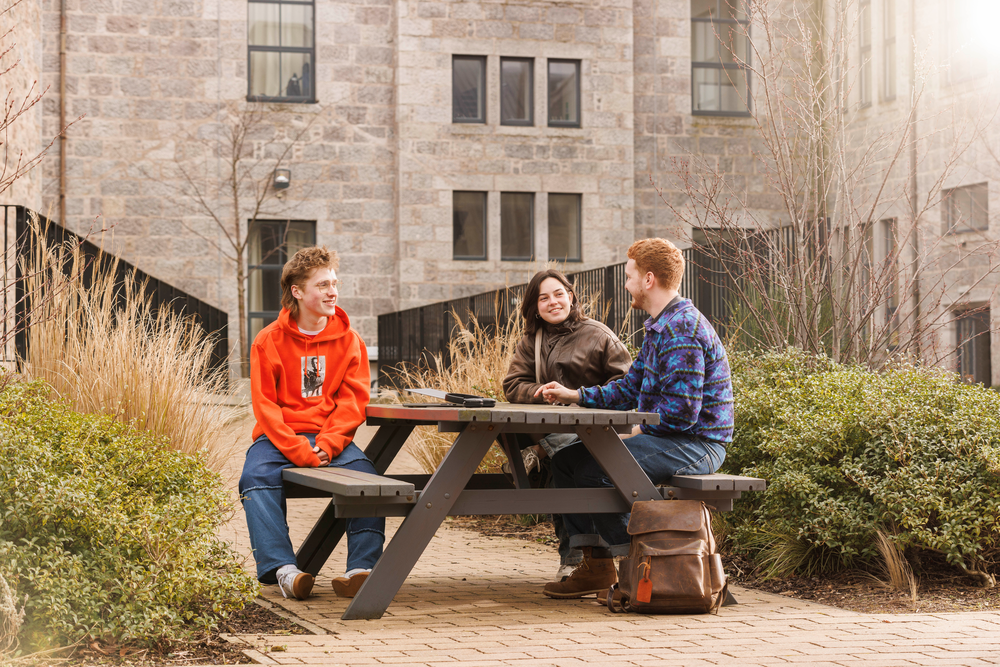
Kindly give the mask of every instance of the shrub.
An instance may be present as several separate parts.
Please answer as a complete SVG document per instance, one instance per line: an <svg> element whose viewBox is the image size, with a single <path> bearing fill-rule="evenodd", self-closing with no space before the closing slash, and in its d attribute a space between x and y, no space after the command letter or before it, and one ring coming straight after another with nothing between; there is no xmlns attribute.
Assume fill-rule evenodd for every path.
<svg viewBox="0 0 1000 667"><path fill-rule="evenodd" d="M762 477L769 481L766 493L747 495L728 518L735 548L757 559L770 575L830 571L871 565L878 559L876 535L880 529L910 555L934 552L987 585L995 583L1000 551L1000 395L981 386L958 383L954 374L931 369L903 365L875 373L790 350L784 353L730 354L736 400L736 430L724 469Z"/></svg>
<svg viewBox="0 0 1000 667"><path fill-rule="evenodd" d="M0 397L0 573L25 600L21 649L42 649L94 638L110 644L145 643L179 640L210 629L229 612L241 608L258 594L257 583L242 570L238 556L215 537L215 529L233 512L219 478L198 458L169 449L166 442L106 416L80 414L48 398L48 389L41 383L10 382Z"/></svg>

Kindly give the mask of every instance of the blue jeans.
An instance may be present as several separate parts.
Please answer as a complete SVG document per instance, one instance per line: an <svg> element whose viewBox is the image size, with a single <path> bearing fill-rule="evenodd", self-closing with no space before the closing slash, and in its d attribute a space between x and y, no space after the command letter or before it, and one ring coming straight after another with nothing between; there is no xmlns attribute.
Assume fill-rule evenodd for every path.
<svg viewBox="0 0 1000 667"><path fill-rule="evenodd" d="M723 464L726 452L724 445L698 437L678 433L664 437L640 434L624 440L625 445L654 485L667 483L674 474L711 474ZM602 548L594 556L627 555L630 538L626 530L630 514L595 513L591 514L566 514L564 519L570 538L570 546L577 548L586 546ZM583 444L579 443L557 452L552 461L553 482L557 488L585 488L613 486L606 474Z"/></svg>
<svg viewBox="0 0 1000 667"><path fill-rule="evenodd" d="M249 448L239 484L239 490L246 516L252 548L257 565L257 576L260 583L271 584L276 583L275 571L286 564L296 564L296 558L291 543L286 518L286 500L281 475L283 469L295 466L264 436L260 436ZM385 518L347 518L347 537L348 547L347 570L372 568L382 554L385 531ZM337 456L328 465L377 474L373 465L359 448L352 442ZM307 436L311 445L315 444L315 434L301 434Z"/></svg>

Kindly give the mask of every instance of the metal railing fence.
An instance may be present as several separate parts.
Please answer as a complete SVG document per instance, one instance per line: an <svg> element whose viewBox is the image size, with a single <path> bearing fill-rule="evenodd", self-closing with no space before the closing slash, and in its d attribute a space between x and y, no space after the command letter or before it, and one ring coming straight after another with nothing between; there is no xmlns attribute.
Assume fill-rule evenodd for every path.
<svg viewBox="0 0 1000 667"><path fill-rule="evenodd" d="M3 297L4 318L3 327L3 339L7 343L3 360L11 367L27 356L29 340L27 326L29 315L24 272L28 261L35 253L37 241L30 228L30 220L35 214L23 206L3 205L4 261L5 266ZM215 343L211 362L213 370L227 368L229 360L228 314L181 290L138 269L130 263L118 258L115 276L116 285L123 287L128 276L132 276L137 285L146 284L145 293L154 313L166 307L181 315L193 317L206 333L215 335ZM108 267L116 259L91 242L38 214L39 227L44 231L47 244L52 248L67 243L78 245L87 267L82 276L84 285L90 286L96 267ZM117 291L118 306L124 305L125 292L123 288Z"/></svg>
<svg viewBox="0 0 1000 667"><path fill-rule="evenodd" d="M504 322L518 316L526 284L520 284L475 295L385 314L378 316L379 385L386 386L392 385L394 368L403 363L433 365L435 355L439 355L444 365L450 364L449 344L458 329L453 312L467 325L472 314L486 332L494 331L499 319ZM607 326L637 347L642 344L646 314L631 308L631 298L625 288L625 262L566 275L583 299L594 299L598 302L597 315ZM727 320L727 296L730 278L716 259L694 249L685 249L686 268L680 294L692 300L723 336Z"/></svg>

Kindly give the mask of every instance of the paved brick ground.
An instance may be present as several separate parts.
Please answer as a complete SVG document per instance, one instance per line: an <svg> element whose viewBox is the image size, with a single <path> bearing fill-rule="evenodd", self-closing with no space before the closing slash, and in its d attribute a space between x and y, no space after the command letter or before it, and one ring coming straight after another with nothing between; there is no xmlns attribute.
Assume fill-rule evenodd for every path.
<svg viewBox="0 0 1000 667"><path fill-rule="evenodd" d="M859 614L817 604L736 588L739 605L725 608L719 615L665 616L612 615L593 601L554 601L540 595L541 586L553 575L557 561L553 549L517 540L490 538L448 525L436 535L382 620L341 622L340 617L348 602L333 595L329 580L344 571L345 549L340 547L319 576L314 596L306 601L283 600L275 587L265 587L263 601L321 634L301 636L235 636L228 639L245 645L248 655L265 664L322 665L518 665L758 665L975 665L1000 664L1000 613L884 615ZM289 516L294 543L300 541L324 506L321 500L290 501ZM248 553L243 517L237 515L226 535ZM389 519L390 534L400 521ZM395 469L402 473L412 462Z"/></svg>

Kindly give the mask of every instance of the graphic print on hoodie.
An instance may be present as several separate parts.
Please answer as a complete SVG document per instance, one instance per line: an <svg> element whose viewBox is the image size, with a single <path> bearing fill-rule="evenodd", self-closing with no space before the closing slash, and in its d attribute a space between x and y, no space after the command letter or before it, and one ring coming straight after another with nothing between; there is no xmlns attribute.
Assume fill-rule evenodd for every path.
<svg viewBox="0 0 1000 667"><path fill-rule="evenodd" d="M319 397L321 394L325 378L326 364L325 356L304 356L300 358L301 362L301 394L303 398Z"/></svg>

